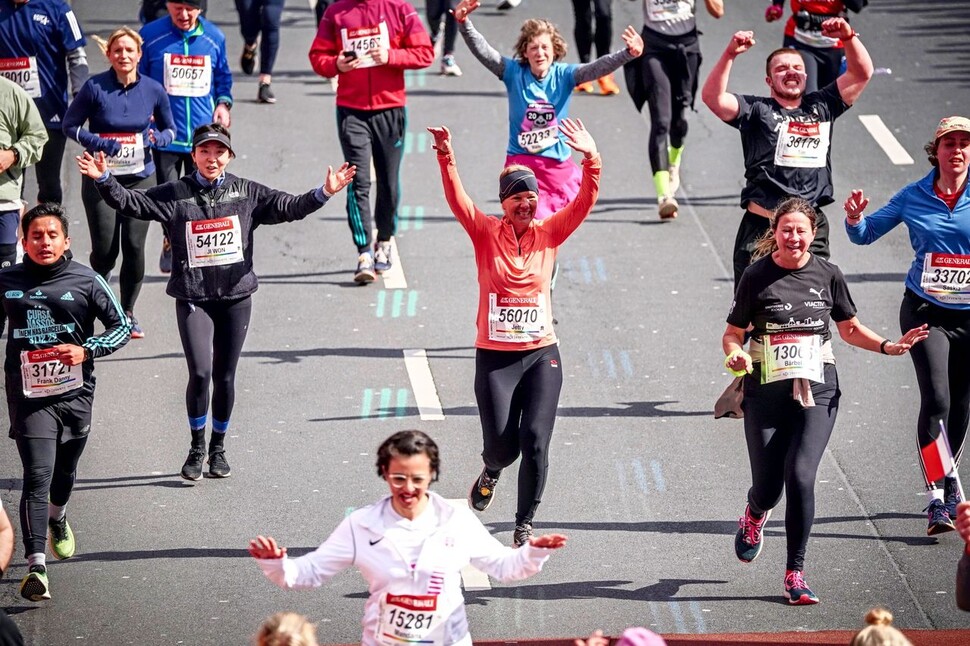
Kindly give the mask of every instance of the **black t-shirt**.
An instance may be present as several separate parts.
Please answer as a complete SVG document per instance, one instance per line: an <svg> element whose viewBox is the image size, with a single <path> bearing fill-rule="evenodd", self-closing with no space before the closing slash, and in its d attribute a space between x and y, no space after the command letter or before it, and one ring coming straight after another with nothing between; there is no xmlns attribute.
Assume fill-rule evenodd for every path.
<svg viewBox="0 0 970 646"><path fill-rule="evenodd" d="M738 129L741 135L744 158L746 184L741 194L741 206L745 209L750 200L770 210L790 195L800 197L817 207L833 203L833 190L831 178L831 141L833 122L849 108L840 95L837 85L833 82L820 90L804 95L799 107L791 110L783 109L773 98L743 95L737 95L740 111L738 116L727 124Z"/></svg>
<svg viewBox="0 0 970 646"><path fill-rule="evenodd" d="M813 254L808 263L800 269L792 270L779 267L769 255L750 265L743 274L737 288L734 300L726 322L738 328L746 328L753 323L753 336L784 332L794 332L820 334L824 342L831 338L829 327L830 320L841 322L852 318L857 312L841 270L835 265Z"/></svg>

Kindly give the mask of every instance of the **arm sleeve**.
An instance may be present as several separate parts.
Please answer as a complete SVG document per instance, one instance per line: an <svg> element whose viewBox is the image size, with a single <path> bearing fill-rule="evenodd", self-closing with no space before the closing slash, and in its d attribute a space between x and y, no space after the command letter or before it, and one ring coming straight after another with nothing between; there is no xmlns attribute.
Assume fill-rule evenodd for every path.
<svg viewBox="0 0 970 646"><path fill-rule="evenodd" d="M469 520L463 526L468 528L467 538L470 542L470 563L493 578L505 582L525 579L539 572L553 550L532 547L529 543L519 548L513 548L503 545L489 533L476 517L473 522Z"/></svg>
<svg viewBox="0 0 970 646"><path fill-rule="evenodd" d="M752 289L750 285L751 281L749 272L745 271L738 283L730 310L726 319L726 323L739 328L746 329L749 324L753 322L753 314L751 311L751 302L750 295Z"/></svg>
<svg viewBox="0 0 970 646"><path fill-rule="evenodd" d="M72 95L76 95L89 78L89 67L87 62L86 53L83 47L78 47L75 49L68 51L66 59L67 59Z"/></svg>
<svg viewBox="0 0 970 646"><path fill-rule="evenodd" d="M253 214L253 220L260 224L276 224L301 220L317 210L323 205L318 198L317 188L300 195L295 195L269 188L254 182L248 182L253 192L256 204Z"/></svg>
<svg viewBox="0 0 970 646"><path fill-rule="evenodd" d="M635 58L626 48L616 52L600 57L589 63L580 65L575 69L574 76L574 81L576 85L586 82L591 82L601 77L608 75Z"/></svg>
<svg viewBox="0 0 970 646"><path fill-rule="evenodd" d="M325 542L314 551L306 555L292 559L286 556L281 559L257 559L257 563L267 578L280 587L286 589L307 589L321 586L338 573L352 565L354 557L354 540L350 517L346 517Z"/></svg>
<svg viewBox="0 0 970 646"><path fill-rule="evenodd" d="M21 116L18 127L17 137L12 146L16 149L19 156L19 167L25 168L36 163L41 157L44 146L48 139L47 130L38 109L31 98L25 92L17 92L15 98L18 104L17 111Z"/></svg>
<svg viewBox="0 0 970 646"><path fill-rule="evenodd" d="M430 38L417 12L408 4L402 19L402 30L401 39L398 47L391 47L388 56L388 65L395 68L406 69L421 69L430 66L434 59L434 53Z"/></svg>
<svg viewBox="0 0 970 646"><path fill-rule="evenodd" d="M598 197L602 164L600 155L596 154L593 158L588 159L584 157L582 164L583 173L579 190L577 196L562 209L545 220L540 224L551 233L554 245L561 245L574 232L590 213Z"/></svg>
<svg viewBox="0 0 970 646"><path fill-rule="evenodd" d="M464 189L457 170L454 153L446 155L437 155L441 173L442 183L446 200L454 216L474 240L474 232L483 227L484 219L488 217L476 207Z"/></svg>
<svg viewBox="0 0 970 646"><path fill-rule="evenodd" d="M317 33L311 45L309 53L309 58L312 68L318 75L329 78L337 77L338 73L336 62L340 49L336 34L337 30L336 25L331 17L325 14L319 25Z"/></svg>
<svg viewBox="0 0 970 646"><path fill-rule="evenodd" d="M834 120L846 112L851 106L844 101L840 92L836 81L834 81L818 91L829 112L831 120Z"/></svg>
<svg viewBox="0 0 970 646"><path fill-rule="evenodd" d="M753 111L753 102L749 99L753 98L745 95L734 94L738 102L739 110L738 114L733 120L725 122L729 125L739 130L743 129L744 126Z"/></svg>
<svg viewBox="0 0 970 646"><path fill-rule="evenodd" d="M849 240L855 244L866 245L873 243L901 223L904 211L905 190L895 194L887 204L870 215L863 217L857 224L853 225L846 218L845 227Z"/></svg>
<svg viewBox="0 0 970 646"><path fill-rule="evenodd" d="M150 221L168 222L174 213L175 207L172 203L153 199L158 195L160 187L155 187L145 190L130 190L121 185L113 176L109 175L105 182L95 182L96 187L106 204L123 215L137 220Z"/></svg>
<svg viewBox="0 0 970 646"><path fill-rule="evenodd" d="M466 19L464 23L459 23L459 30L467 46L472 53L486 68L500 79L503 79L506 63L506 59L486 41L483 35L476 30L470 20Z"/></svg>
<svg viewBox="0 0 970 646"><path fill-rule="evenodd" d="M833 304L831 312L831 319L838 322L846 321L856 316L857 310L848 288L845 278L839 267L833 265L834 273L830 287L833 299Z"/></svg>
<svg viewBox="0 0 970 646"><path fill-rule="evenodd" d="M90 82L86 82L69 106L65 114L62 128L65 135L81 144L87 150L97 150L100 137L86 129L82 126L88 121L88 115L92 113L95 108L94 103L94 91Z"/></svg>
<svg viewBox="0 0 970 646"><path fill-rule="evenodd" d="M98 318L104 326L105 330L102 334L90 337L83 344L93 358L97 358L111 354L126 345L130 338L131 326L128 318L123 311L112 290L102 277L96 275L93 279L93 285L91 297Z"/></svg>
<svg viewBox="0 0 970 646"><path fill-rule="evenodd" d="M956 580L956 601L957 607L965 611L970 611L970 555L964 551L963 555L958 564Z"/></svg>

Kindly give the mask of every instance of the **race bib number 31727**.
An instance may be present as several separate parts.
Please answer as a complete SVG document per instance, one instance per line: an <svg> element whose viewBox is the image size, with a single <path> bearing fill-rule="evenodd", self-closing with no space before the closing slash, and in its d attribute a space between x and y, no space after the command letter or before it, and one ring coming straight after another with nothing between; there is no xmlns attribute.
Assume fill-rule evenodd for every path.
<svg viewBox="0 0 970 646"><path fill-rule="evenodd" d="M21 365L24 396L28 398L39 398L62 394L83 387L82 365L67 366L58 359L59 353L54 348L21 352Z"/></svg>

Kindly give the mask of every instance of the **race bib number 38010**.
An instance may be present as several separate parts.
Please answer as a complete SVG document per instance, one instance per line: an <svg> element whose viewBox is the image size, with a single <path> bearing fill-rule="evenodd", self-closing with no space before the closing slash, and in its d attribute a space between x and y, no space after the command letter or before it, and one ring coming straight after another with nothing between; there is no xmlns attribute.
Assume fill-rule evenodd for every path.
<svg viewBox="0 0 970 646"><path fill-rule="evenodd" d="M378 642L387 646L400 646L404 644L417 644L438 646L444 643L443 617L437 612L438 595L396 595L388 593L381 600L381 614L376 636Z"/></svg>
<svg viewBox="0 0 970 646"><path fill-rule="evenodd" d="M59 353L54 348L21 352L21 366L24 397L30 398L39 398L62 394L83 387L82 365L67 366L58 359Z"/></svg>
<svg viewBox="0 0 970 646"><path fill-rule="evenodd" d="M0 58L0 75L17 84L32 98L36 99L42 96L40 81L36 57L23 57L21 58Z"/></svg>
<svg viewBox="0 0 970 646"><path fill-rule="evenodd" d="M191 268L228 265L243 261L243 252L241 228L238 215L207 220L186 222L186 241L189 265Z"/></svg>

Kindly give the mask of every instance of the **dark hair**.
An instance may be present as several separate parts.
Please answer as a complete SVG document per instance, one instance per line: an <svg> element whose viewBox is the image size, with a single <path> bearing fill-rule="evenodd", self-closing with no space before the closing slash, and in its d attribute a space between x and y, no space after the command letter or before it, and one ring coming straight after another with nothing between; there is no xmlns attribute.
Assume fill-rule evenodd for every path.
<svg viewBox="0 0 970 646"><path fill-rule="evenodd" d="M770 66L773 59L777 56L784 54L797 54L804 62L804 57L800 51L789 47L782 47L771 52L766 59L765 68L767 77L771 75Z"/></svg>
<svg viewBox="0 0 970 646"><path fill-rule="evenodd" d="M777 250L777 246L774 235L776 231L778 221L782 216L797 212L802 213L809 219L813 233L817 230L817 212L808 201L797 197L790 197L778 204L769 219L769 228L756 242L751 262L772 253Z"/></svg>
<svg viewBox="0 0 970 646"><path fill-rule="evenodd" d="M66 238L69 234L69 225L65 210L60 204L54 203L43 203L36 206L25 213L22 219L21 225L23 236L26 239L31 223L35 220L42 217L54 217L59 220L63 233Z"/></svg>
<svg viewBox="0 0 970 646"><path fill-rule="evenodd" d="M428 457L433 474L432 481L437 481L440 471L439 451L435 442L424 432L417 430L405 430L394 434L385 440L378 449L376 466L379 477L383 478L392 458L398 456L410 457L416 455L423 454Z"/></svg>
<svg viewBox="0 0 970 646"><path fill-rule="evenodd" d="M938 139L935 139L925 144L924 149L927 155L929 163L934 167L939 167L938 152Z"/></svg>

